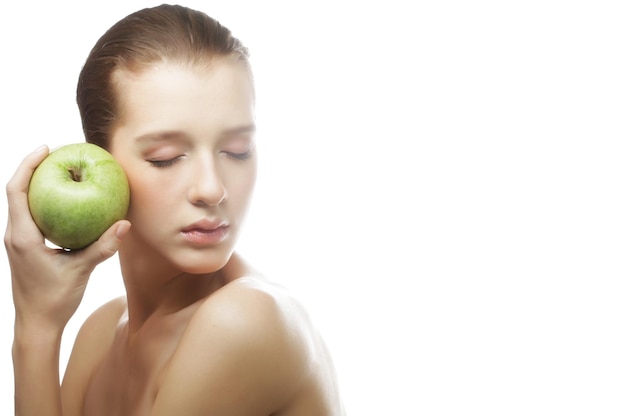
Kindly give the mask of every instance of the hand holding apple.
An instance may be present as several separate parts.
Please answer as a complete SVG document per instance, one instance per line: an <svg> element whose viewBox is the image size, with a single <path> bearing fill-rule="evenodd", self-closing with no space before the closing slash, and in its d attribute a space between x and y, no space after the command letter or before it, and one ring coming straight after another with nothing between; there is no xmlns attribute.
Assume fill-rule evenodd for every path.
<svg viewBox="0 0 626 416"><path fill-rule="evenodd" d="M6 193L8 205L8 218L4 242L9 261L11 276L13 300L15 306L16 328L19 324L32 328L32 324L50 333L49 329L53 328L55 333L61 333L81 302L89 279L95 267L116 253L131 226L130 221L120 220L110 227L92 244L86 248L61 255L58 250L46 246L41 232L33 220L29 207L28 198L29 183L35 170L49 154L47 146L42 146L25 157L6 186Z"/></svg>
<svg viewBox="0 0 626 416"><path fill-rule="evenodd" d="M28 203L34 221L46 239L59 246L70 250L84 248L98 239L112 224L126 216L129 203L129 185L123 169L105 149L91 143L77 143L64 146L55 150L48 155L35 170L30 181L28 191Z"/></svg>

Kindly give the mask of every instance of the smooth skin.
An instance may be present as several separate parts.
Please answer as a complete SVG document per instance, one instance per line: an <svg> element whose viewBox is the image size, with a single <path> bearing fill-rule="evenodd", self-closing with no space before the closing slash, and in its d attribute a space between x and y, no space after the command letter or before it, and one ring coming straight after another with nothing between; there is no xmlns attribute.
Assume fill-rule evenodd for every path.
<svg viewBox="0 0 626 416"><path fill-rule="evenodd" d="M16 415L149 415L154 416L193 415L343 415L331 359L325 346L303 307L284 290L261 277L234 250L252 194L256 175L256 153L254 143L254 91L248 70L240 63L223 57L206 63L184 64L162 62L138 73L116 72L115 79L123 97L121 115L114 129L110 151L126 171L131 189L131 204L127 219L114 224L96 243L78 252L66 252L48 248L28 212L26 194L30 175L48 153L45 146L26 157L7 186L9 216L5 242L11 265L16 316L13 353L15 373ZM59 387L59 349L63 329L80 304L91 270L118 251L127 296L105 304L91 315L79 331L63 381Z"/></svg>

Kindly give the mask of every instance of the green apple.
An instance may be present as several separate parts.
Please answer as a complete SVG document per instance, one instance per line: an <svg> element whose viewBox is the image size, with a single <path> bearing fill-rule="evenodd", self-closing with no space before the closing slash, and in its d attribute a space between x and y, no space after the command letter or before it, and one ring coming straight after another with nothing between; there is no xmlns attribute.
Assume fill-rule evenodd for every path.
<svg viewBox="0 0 626 416"><path fill-rule="evenodd" d="M88 143L76 143L63 146L51 152L35 170L31 178L28 191L28 201L32 218L46 239L60 247L71 250L84 248L98 239L112 224L126 216L129 203L129 185L124 171L108 151L96 145Z"/></svg>

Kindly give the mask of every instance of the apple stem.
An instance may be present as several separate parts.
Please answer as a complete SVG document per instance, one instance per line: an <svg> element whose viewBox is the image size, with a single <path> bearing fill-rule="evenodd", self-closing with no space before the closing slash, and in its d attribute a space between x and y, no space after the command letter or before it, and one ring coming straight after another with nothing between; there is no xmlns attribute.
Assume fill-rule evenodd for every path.
<svg viewBox="0 0 626 416"><path fill-rule="evenodd" d="M68 170L70 174L73 181L78 182L82 182L83 177L82 175L82 171L80 168L76 169L77 168L69 167Z"/></svg>

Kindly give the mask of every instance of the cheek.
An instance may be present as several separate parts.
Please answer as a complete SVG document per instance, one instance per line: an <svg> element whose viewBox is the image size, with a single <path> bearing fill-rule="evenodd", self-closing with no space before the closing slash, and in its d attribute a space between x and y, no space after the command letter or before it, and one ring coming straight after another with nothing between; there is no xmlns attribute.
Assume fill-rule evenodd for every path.
<svg viewBox="0 0 626 416"><path fill-rule="evenodd" d="M149 176L145 175L129 175L130 199L129 216L139 213L143 216L147 216L150 211L163 208L166 204L167 199L172 200L172 196L167 192L173 188L169 186L161 181L160 182L152 180Z"/></svg>
<svg viewBox="0 0 626 416"><path fill-rule="evenodd" d="M256 170L251 169L250 171L233 177L237 179L231 183L228 190L229 190L230 199L235 199L241 203L246 203L251 197L254 190L255 185L256 181Z"/></svg>

